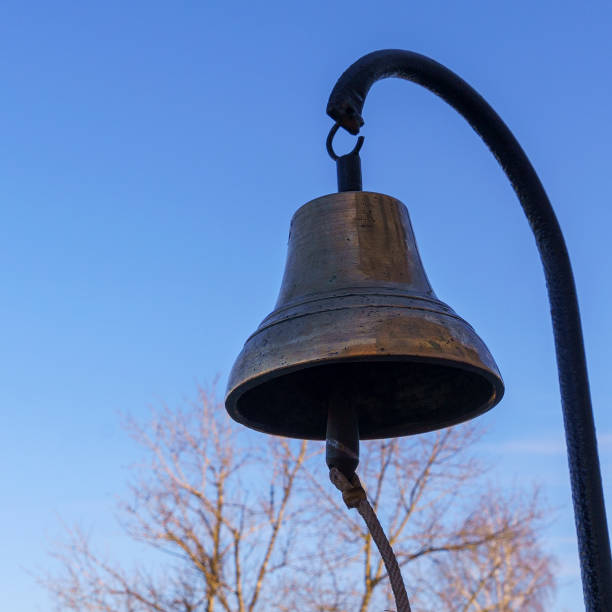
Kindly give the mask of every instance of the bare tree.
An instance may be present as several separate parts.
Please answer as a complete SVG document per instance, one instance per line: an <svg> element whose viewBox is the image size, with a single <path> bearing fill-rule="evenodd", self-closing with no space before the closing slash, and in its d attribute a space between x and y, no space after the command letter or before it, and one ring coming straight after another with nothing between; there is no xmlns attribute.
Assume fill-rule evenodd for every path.
<svg viewBox="0 0 612 612"><path fill-rule="evenodd" d="M151 574L141 569L129 572L95 554L80 530L71 531L68 545L54 554L63 566L61 575L44 579L62 609L74 610L181 611L221 610L247 612L265 609L273 595L273 584L276 576L291 567L294 539L292 531L299 527L301 510L294 502L301 467L307 458L307 444L280 438L270 438L264 448L256 448L229 419L222 408L201 391L198 405L185 411L163 410L146 428L130 421L129 428L136 441L146 449L150 464L141 466L131 487L132 501L122 506L125 530L133 538L168 553L170 562L164 565L163 572Z"/></svg>
<svg viewBox="0 0 612 612"><path fill-rule="evenodd" d="M143 445L151 463L137 469L130 502L122 507L126 532L133 538L168 554L160 568L147 572L142 566L130 572L94 552L81 532L71 531L67 547L54 554L62 564L59 571L43 580L62 610L192 612L221 610L242 612L311 610L317 612L364 612L394 608L384 566L357 512L347 510L328 478L318 444L268 437L266 442L230 422L223 409L201 392L199 404L186 411L163 410L146 428L132 422L129 427L136 441ZM422 436L364 443L359 474L402 567L413 611L448 610L454 612L542 610L554 589L551 558L543 552L537 536L544 519L537 495L510 496L486 487L485 472L471 453L479 434L470 424Z"/></svg>
<svg viewBox="0 0 612 612"><path fill-rule="evenodd" d="M445 609L454 612L516 612L524 610L543 612L547 609L545 596L553 583L550 560L540 552L534 527L542 519L537 494L527 499L504 499L490 493L481 497L478 515L469 516L465 523L465 529L482 542L479 546L468 547L461 551L453 550L438 561L437 575L443 588L436 592Z"/></svg>

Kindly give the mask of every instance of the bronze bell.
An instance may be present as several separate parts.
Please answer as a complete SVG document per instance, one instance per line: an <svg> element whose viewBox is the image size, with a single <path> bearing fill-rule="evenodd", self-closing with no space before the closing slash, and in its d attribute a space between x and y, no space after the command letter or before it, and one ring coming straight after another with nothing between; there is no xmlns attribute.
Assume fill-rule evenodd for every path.
<svg viewBox="0 0 612 612"><path fill-rule="evenodd" d="M328 410L331 404L348 406L356 416L359 438L366 439L401 436L433 430L465 421L486 411L499 402L505 389L496 365L488 349L469 324L436 297L428 281L420 259L406 207L399 200L376 192L350 191L319 197L298 209L291 222L286 267L276 307L247 340L230 373L226 402L228 413L241 424L267 433L307 439L325 439Z"/></svg>

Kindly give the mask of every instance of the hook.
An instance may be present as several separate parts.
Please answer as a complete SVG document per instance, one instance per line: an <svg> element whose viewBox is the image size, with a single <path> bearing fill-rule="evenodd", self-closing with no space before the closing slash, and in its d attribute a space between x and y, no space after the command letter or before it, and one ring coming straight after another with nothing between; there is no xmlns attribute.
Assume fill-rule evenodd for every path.
<svg viewBox="0 0 612 612"><path fill-rule="evenodd" d="M332 143L335 135L338 130L341 126L340 123L336 122L330 131L327 137L326 142L326 148L328 153L333 160L337 161L340 157L334 152ZM357 155L361 149L364 141L364 136L359 136L356 144L352 151L345 155Z"/></svg>

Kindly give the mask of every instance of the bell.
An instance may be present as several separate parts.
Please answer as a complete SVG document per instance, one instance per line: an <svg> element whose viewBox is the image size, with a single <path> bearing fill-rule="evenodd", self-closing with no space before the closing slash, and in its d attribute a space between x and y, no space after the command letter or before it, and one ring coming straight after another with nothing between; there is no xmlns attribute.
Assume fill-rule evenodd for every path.
<svg viewBox="0 0 612 612"><path fill-rule="evenodd" d="M329 406L346 406L355 416L359 439L395 437L424 432L460 423L487 411L500 401L505 388L492 356L470 325L436 297L428 281L421 262L406 207L399 200L376 192L348 191L317 198L298 209L291 222L286 267L276 307L247 340L230 373L225 408L237 422L266 433L306 439L325 439Z"/></svg>

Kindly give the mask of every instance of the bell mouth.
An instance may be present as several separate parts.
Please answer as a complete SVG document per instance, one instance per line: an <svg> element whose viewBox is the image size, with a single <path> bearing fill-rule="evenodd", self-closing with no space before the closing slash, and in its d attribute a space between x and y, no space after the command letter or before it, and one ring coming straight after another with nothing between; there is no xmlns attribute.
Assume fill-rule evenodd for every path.
<svg viewBox="0 0 612 612"><path fill-rule="evenodd" d="M269 434L308 439L325 439L329 397L338 397L338 392L354 407L358 415L360 439L372 439L402 436L426 432L461 423L487 411L500 401L504 391L502 380L486 370L453 361L400 358L391 356L362 360L337 360L320 363L307 367L300 366L280 370L260 376L234 388L225 399L228 412L237 421L249 427Z"/></svg>

